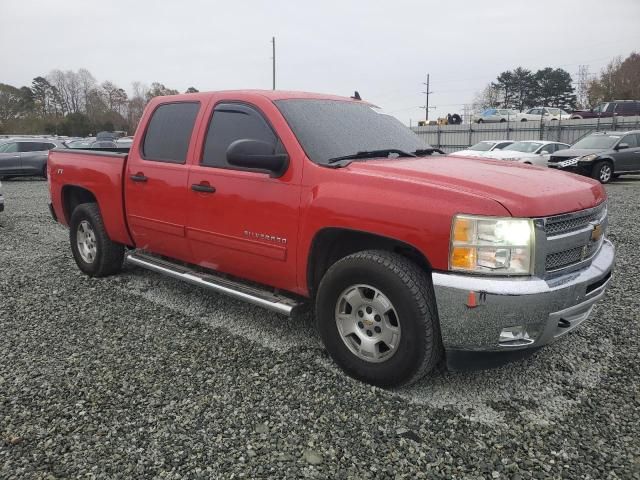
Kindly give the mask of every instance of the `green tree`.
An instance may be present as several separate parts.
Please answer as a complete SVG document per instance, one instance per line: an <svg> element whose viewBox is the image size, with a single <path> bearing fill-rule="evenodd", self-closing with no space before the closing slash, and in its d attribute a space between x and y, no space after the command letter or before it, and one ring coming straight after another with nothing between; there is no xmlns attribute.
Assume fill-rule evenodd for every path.
<svg viewBox="0 0 640 480"><path fill-rule="evenodd" d="M200 91L191 85L185 92L186 93L197 93Z"/></svg>
<svg viewBox="0 0 640 480"><path fill-rule="evenodd" d="M11 85L0 83L0 123L5 123L13 119L20 117L24 112L23 110L24 106L24 100L23 93L17 88Z"/></svg>
<svg viewBox="0 0 640 480"><path fill-rule="evenodd" d="M31 91L33 92L34 108L39 115L43 117L51 113L51 105L53 101L53 93L51 84L43 76L39 76L32 79Z"/></svg>
<svg viewBox="0 0 640 480"><path fill-rule="evenodd" d="M566 110L571 110L575 108L576 104L576 97L572 83L572 77L568 72L560 68L555 69L547 67L536 72L534 76L537 87L535 102L539 105L544 106L560 107Z"/></svg>
<svg viewBox="0 0 640 480"><path fill-rule="evenodd" d="M60 126L59 133L70 136L87 136L91 131L91 125L88 117L82 113L70 113L65 117Z"/></svg>
<svg viewBox="0 0 640 480"><path fill-rule="evenodd" d="M520 67L518 67L512 71L505 71L500 74L492 85L495 88L502 94L501 106L505 108L511 108L520 110L533 106L535 102L537 91L537 86L535 77L530 70Z"/></svg>

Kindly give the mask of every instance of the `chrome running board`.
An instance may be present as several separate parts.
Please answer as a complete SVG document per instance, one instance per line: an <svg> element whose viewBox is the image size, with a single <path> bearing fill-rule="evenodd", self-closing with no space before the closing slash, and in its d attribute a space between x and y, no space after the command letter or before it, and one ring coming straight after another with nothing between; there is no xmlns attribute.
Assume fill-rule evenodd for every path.
<svg viewBox="0 0 640 480"><path fill-rule="evenodd" d="M181 264L174 263L140 251L132 251L127 253L125 258L126 262L192 284L197 285L264 308L291 317L296 316L305 304L303 301L264 289L259 288L222 277L214 273L206 273L197 271Z"/></svg>

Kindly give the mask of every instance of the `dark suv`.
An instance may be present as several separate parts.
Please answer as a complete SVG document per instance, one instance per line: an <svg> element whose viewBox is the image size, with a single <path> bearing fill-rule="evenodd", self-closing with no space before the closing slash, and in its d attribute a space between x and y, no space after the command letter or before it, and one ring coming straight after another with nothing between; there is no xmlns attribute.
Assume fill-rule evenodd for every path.
<svg viewBox="0 0 640 480"><path fill-rule="evenodd" d="M608 183L611 179L625 173L640 173L640 130L623 132L595 132L581 139L568 149L557 152L551 156L547 166L551 168L574 172L589 176L603 183Z"/></svg>
<svg viewBox="0 0 640 480"><path fill-rule="evenodd" d="M609 102L604 102L596 107L589 110L581 110L573 111L570 118L573 119L585 119L601 117L602 118L606 118L614 116L631 116L640 115L640 101L636 100L616 100Z"/></svg>
<svg viewBox="0 0 640 480"><path fill-rule="evenodd" d="M65 148L65 145L57 140L32 138L15 138L13 139L3 140L0 146L0 178L6 177L27 176L41 176L45 178L47 173L46 166L48 155L48 151L54 148Z"/></svg>

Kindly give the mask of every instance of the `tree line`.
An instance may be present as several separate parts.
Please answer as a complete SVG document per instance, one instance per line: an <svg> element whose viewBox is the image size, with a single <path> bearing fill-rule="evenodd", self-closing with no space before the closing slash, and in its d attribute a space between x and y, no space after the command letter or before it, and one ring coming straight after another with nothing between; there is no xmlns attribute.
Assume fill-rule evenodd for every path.
<svg viewBox="0 0 640 480"><path fill-rule="evenodd" d="M160 82L155 82L148 86L139 82L133 82L131 96L122 88L110 81L99 84L91 73L84 68L77 71L52 70L48 75L35 77L30 85L18 87L0 83L0 133L40 134L44 133L73 136L84 136L104 130L110 131L121 130L133 133L148 102L156 96L178 94L179 90L168 88ZM197 88L189 87L185 93L197 92Z"/></svg>
<svg viewBox="0 0 640 480"><path fill-rule="evenodd" d="M562 68L552 68L548 67L534 72L523 67L518 67L511 71L504 71L497 76L496 81L490 83L478 94L475 103L478 109L493 107L508 108L520 111L537 106L545 106L558 107L567 110L575 109L577 100L571 74Z"/></svg>
<svg viewBox="0 0 640 480"><path fill-rule="evenodd" d="M473 104L475 111L487 108L511 108L519 111L538 106L558 107L568 111L578 108L593 107L604 101L631 99L640 100L640 54L634 52L624 60L619 57L614 59L594 78L585 79L584 85L579 85L584 91L578 99L574 82L569 72L561 68L545 68L534 72L523 67L518 67L513 70L500 73L494 82L489 83L484 89L477 94Z"/></svg>

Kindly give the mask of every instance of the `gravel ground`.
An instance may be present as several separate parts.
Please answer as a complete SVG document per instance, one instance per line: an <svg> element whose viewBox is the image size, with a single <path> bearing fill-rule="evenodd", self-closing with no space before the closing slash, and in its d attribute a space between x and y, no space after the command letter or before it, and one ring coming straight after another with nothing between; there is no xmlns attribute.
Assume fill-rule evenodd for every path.
<svg viewBox="0 0 640 480"><path fill-rule="evenodd" d="M438 373L409 388L386 391L348 379L333 366L319 342L311 318L295 321L137 269L127 268L123 275L97 280L81 275L71 257L65 229L53 223L48 214L46 183L31 179L4 182L7 210L0 215L0 478L334 478L511 478L570 478L593 479L640 478L639 302L640 228L636 220L640 196L640 178L634 177L607 186L610 197L610 235L618 249L616 274L606 297L583 327L527 360L494 370L460 373Z"/></svg>

